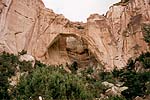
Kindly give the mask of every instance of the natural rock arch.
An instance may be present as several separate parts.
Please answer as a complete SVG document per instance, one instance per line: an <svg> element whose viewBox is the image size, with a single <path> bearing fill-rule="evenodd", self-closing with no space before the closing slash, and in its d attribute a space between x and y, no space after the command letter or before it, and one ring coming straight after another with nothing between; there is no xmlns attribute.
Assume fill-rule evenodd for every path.
<svg viewBox="0 0 150 100"><path fill-rule="evenodd" d="M75 61L79 63L80 67L94 66L97 66L99 61L98 60L98 59L95 54L94 56L93 50L92 50L89 48L91 43L85 36L86 35L82 36L81 34L73 33L59 33L58 35L53 38L49 44L45 53L44 52L44 56L43 60L44 62L49 64L53 64L57 65L58 64L73 63Z"/></svg>
<svg viewBox="0 0 150 100"><path fill-rule="evenodd" d="M148 46L143 39L143 33L140 27L144 24L149 24L150 20L150 16L149 9L150 9L148 0L133 0L126 5L122 5L120 4L111 6L109 10L105 16L96 14L91 14L87 19L87 23L77 22L72 22L67 19L63 15L54 13L52 10L46 8L42 2L42 0L1 0L0 3L1 7L0 8L1 11L0 16L0 52L4 51L17 54L19 51L26 50L28 54L34 56L37 60L44 61L46 56L45 56L47 52L50 45L53 45L54 39L59 37L61 33L66 34L75 34L80 37L86 40L88 45L88 48L92 53L99 63L101 61L107 70L111 70L115 67L119 68L123 68L126 64L129 58L132 57L136 58L140 53L150 51ZM139 19L138 24L136 19ZM139 48L134 49L138 46ZM138 5L138 10L136 9Z"/></svg>

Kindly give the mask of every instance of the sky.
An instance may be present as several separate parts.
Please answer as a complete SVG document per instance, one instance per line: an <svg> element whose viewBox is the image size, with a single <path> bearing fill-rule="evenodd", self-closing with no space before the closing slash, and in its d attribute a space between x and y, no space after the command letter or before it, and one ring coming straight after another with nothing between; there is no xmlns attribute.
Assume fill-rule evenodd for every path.
<svg viewBox="0 0 150 100"><path fill-rule="evenodd" d="M121 0L43 0L44 3L47 8L53 9L54 12L60 14L62 14L67 18L72 21L81 21L86 22L86 20L90 15L91 14L97 13L103 15L101 14L105 14L108 10L111 5L120 1Z"/></svg>

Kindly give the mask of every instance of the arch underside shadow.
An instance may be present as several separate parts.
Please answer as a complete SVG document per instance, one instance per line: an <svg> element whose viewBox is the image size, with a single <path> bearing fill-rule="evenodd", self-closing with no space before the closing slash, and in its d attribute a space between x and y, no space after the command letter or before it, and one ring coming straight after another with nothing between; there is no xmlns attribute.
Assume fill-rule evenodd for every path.
<svg viewBox="0 0 150 100"><path fill-rule="evenodd" d="M60 64L66 64L66 63L70 64L74 62L77 62L79 66L80 67L84 67L97 66L98 62L96 59L96 58L88 47L89 44L86 39L81 36L77 34L69 33L59 33L61 34L57 35L49 45L47 49L45 60L47 62L45 63L57 65Z"/></svg>

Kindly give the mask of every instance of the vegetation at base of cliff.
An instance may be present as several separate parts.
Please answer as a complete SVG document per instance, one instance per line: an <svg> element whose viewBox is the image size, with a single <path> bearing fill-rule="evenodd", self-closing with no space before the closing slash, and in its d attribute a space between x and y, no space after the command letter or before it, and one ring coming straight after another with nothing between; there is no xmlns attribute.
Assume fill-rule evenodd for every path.
<svg viewBox="0 0 150 100"><path fill-rule="evenodd" d="M10 55L6 53L4 53L0 55L0 99L3 100L9 100L10 98L8 91L9 86L10 87L8 79L9 78L13 75L14 75L16 66L17 66L16 62L17 58L13 55Z"/></svg>
<svg viewBox="0 0 150 100"><path fill-rule="evenodd" d="M150 77L149 79L150 73L150 72L138 73L135 72L130 70L125 70L127 71L121 71L123 72L119 73L118 77L122 83L123 81L124 83L123 87L124 86L127 86L128 88L128 89L122 92L122 94L127 100L131 100L136 97L138 96L143 97L145 95L150 94L149 89L148 85L149 86L150 85L149 81L150 83Z"/></svg>
<svg viewBox="0 0 150 100"><path fill-rule="evenodd" d="M133 64L134 64L138 61L141 62L142 66L146 69L149 69L150 67L150 52L145 52L147 53L142 53L139 57L134 60L136 61L133 61ZM134 66L136 65L132 65L132 67L136 67Z"/></svg>
<svg viewBox="0 0 150 100"><path fill-rule="evenodd" d="M107 99L103 99L106 100L126 100L126 98L117 96L111 96Z"/></svg>
<svg viewBox="0 0 150 100"><path fill-rule="evenodd" d="M121 71L115 70L113 71L113 75L118 79L120 80L118 81L124 82L124 86L127 86L128 88L128 89L122 92L122 95L126 97L127 100L131 100L137 96L141 96L142 97L146 95L149 95L150 93L150 58L149 60L150 56L150 54L148 51L147 53L143 53L138 57L134 60L133 59L129 59L128 63L125 69L119 70ZM139 70L137 69L140 68Z"/></svg>
<svg viewBox="0 0 150 100"><path fill-rule="evenodd" d="M150 52L145 52L147 53L143 53L138 57L134 60L135 59L129 59L129 60L126 67L123 69L119 70L115 69L111 72L99 72L99 79L101 82L106 81L110 83L111 83L115 84L119 82L123 82L124 84L123 83L122 87L128 87L128 89L121 92L122 96L126 98L120 98L122 99L121 100L128 99L126 100L132 100L136 97L138 96L143 97L147 95L150 95ZM121 99L116 99L115 99L116 97L108 98L111 100L120 100ZM111 98L115 98L113 99Z"/></svg>
<svg viewBox="0 0 150 100"><path fill-rule="evenodd" d="M34 68L30 67L32 66L31 62L25 62L27 61L20 62L18 57L22 54L17 55L9 54L4 52L0 54L0 99L3 100L38 100L39 96L40 96L45 100L92 100L96 98L101 98L103 93L108 98L104 98L100 100L131 100L137 96L143 97L150 94L150 58L150 54L149 52L145 53L143 53L138 57L135 59L129 59L128 63L125 69L123 69L119 70L115 69L111 72L105 72L101 70L100 71L96 70L91 67L90 67L79 72L77 71L79 70L77 65L75 62L71 65L69 65L72 72L73 73L69 73L65 70L63 65L55 66L49 66L44 64L39 61L36 61ZM129 88L120 93L123 96L120 96L107 95L106 92L110 88L104 85L103 82L108 82L114 84L114 85L120 83L118 82L122 82L125 83L121 86L125 86ZM20 77L20 80L16 86L14 86L10 85L10 81L8 79L15 75L17 71L24 74ZM141 68L140 71L136 67ZM138 67L137 63L139 63Z"/></svg>
<svg viewBox="0 0 150 100"><path fill-rule="evenodd" d="M73 74L66 73L65 71L64 71L62 66L58 66L58 68L57 68L53 66L48 66L50 67L37 67L34 71L34 72L29 75L22 77L19 83L15 92L14 93L14 97L21 100L26 100L29 98L34 99L32 100L37 100L39 96L41 96L45 99L43 100L89 100L87 99L91 100L92 96L88 90L87 89L85 84L86 84L83 79Z"/></svg>
<svg viewBox="0 0 150 100"><path fill-rule="evenodd" d="M4 52L0 54L0 100L10 100L11 98L11 92L10 94L11 90L10 89L14 87L11 87L10 83L11 82L7 79L10 78L15 75L16 71L20 69L20 72L29 71L31 71L32 70L31 63L26 61L21 62L20 60L19 62L19 55L17 56L13 54L9 54L9 53Z"/></svg>
<svg viewBox="0 0 150 100"><path fill-rule="evenodd" d="M73 74L68 73L64 70L62 65L58 66L50 66L40 63L42 62L36 61L33 71L30 67L32 66L31 62L27 62L27 61L20 62L19 59L20 53L16 57L16 55L3 52L3 53L0 54L0 100L26 100L30 99L33 100L37 100L39 96L43 96L41 97L45 100L91 100L93 97L86 85L86 81L82 77L76 76L78 75L71 73ZM19 83L15 86L10 85L10 81L8 79L15 75L15 74L18 69L19 71L19 72L23 74L20 79ZM76 64L72 64L72 66L74 69ZM19 67L19 69L16 68ZM26 72L28 73L23 73Z"/></svg>

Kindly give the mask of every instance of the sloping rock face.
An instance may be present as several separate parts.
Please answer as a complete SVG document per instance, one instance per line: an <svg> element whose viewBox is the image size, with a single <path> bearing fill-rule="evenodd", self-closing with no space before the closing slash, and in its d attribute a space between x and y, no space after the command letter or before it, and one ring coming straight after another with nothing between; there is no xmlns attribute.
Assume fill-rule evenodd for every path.
<svg viewBox="0 0 150 100"><path fill-rule="evenodd" d="M141 53L142 52L150 51L147 45L143 40L142 25L145 24L149 24L150 22L150 1L148 0L129 0L129 2L125 3L118 3L111 6L109 11L107 12L106 16L102 16L95 14L90 16L87 23L88 25L88 35L94 38L92 38L95 43L94 43L98 48L101 53L96 54L100 56L97 58L101 58L106 66L110 66L111 65L113 67L116 66L120 68L124 66L127 62L127 60L131 57L135 57ZM112 67L107 67L107 68L111 68Z"/></svg>
<svg viewBox="0 0 150 100"><path fill-rule="evenodd" d="M93 14L88 18L87 23L72 22L67 19L62 15L56 14L51 10L46 8L41 0L0 0L0 52L5 51L16 54L21 51L25 50L32 55L37 59L49 64L60 64L71 63L75 61L78 62L81 67L84 67L89 65L96 66L100 63L105 66L106 70L111 70L116 66L120 68L124 67L130 57L134 57L138 56L142 52L149 51L147 44L143 40L143 34L141 30L142 24L150 24L150 4L149 0L130 0L126 3L120 3L113 5L107 13L105 17L97 14Z"/></svg>
<svg viewBox="0 0 150 100"><path fill-rule="evenodd" d="M106 16L110 22L111 24L112 32L114 35L115 40L117 44L116 49L117 47L118 56L115 57L118 57L114 59L118 59L123 62L124 60L125 62L131 57L135 57L142 53L143 52L149 51L149 48L143 39L143 35L142 30L143 24L150 24L150 1L148 0L129 0L129 2L125 5L112 6Z"/></svg>

